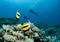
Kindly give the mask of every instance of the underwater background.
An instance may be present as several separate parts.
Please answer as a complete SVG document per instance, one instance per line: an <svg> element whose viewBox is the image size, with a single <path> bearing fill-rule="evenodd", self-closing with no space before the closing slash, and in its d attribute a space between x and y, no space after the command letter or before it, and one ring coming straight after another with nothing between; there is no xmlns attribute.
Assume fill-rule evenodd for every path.
<svg viewBox="0 0 60 42"><path fill-rule="evenodd" d="M59 0L0 0L0 17L11 18L15 18L16 12L18 10L19 10L21 14L20 21L20 22L24 22L25 20L22 18L25 16L29 18L29 20L35 24L37 24L41 22L48 24L60 23L60 4ZM29 10L32 10L38 14L38 15L37 17L34 13L30 13Z"/></svg>
<svg viewBox="0 0 60 42"><path fill-rule="evenodd" d="M22 23L25 23L26 22L26 18L28 18L30 21L31 22L35 25L41 30L45 31L45 36L51 39L52 41L53 42L60 42L60 0L0 0L0 28L2 28L2 25L5 24L13 24L17 23L16 20L14 20L16 17L16 12L19 11L21 15L19 20L21 24ZM24 18L25 16L25 20ZM6 20L6 18L7 18L7 19ZM11 23L11 21L12 21L12 22Z"/></svg>

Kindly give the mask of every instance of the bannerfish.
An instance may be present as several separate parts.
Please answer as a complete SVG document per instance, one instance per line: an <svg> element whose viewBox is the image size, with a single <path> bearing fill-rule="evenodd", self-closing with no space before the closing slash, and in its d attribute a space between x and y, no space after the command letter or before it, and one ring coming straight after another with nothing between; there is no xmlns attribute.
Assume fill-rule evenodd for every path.
<svg viewBox="0 0 60 42"><path fill-rule="evenodd" d="M27 23L21 24L18 28L23 31L26 31L30 29L30 27L31 23L29 22Z"/></svg>
<svg viewBox="0 0 60 42"><path fill-rule="evenodd" d="M19 11L17 11L16 14L16 19L18 22L21 15Z"/></svg>

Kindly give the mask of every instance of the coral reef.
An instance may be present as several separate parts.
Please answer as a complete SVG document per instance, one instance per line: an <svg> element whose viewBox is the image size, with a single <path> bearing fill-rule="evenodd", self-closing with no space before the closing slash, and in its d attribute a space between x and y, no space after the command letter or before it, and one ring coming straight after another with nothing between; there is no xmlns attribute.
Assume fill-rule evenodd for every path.
<svg viewBox="0 0 60 42"><path fill-rule="evenodd" d="M0 18L0 42L60 42L60 24L53 24L49 25L51 24L47 25L49 24L40 23L36 26L32 23L31 22L27 22L22 24L18 23L16 19L8 18ZM11 21L12 21L12 22L11 23Z"/></svg>
<svg viewBox="0 0 60 42"><path fill-rule="evenodd" d="M1 29L0 32L1 36L0 34L0 41L3 42L51 42L50 38L49 40L46 39L49 39L45 37L45 31L43 31L37 27L32 23L31 22L27 22L23 24L18 23L20 24L13 25L7 24L3 24Z"/></svg>

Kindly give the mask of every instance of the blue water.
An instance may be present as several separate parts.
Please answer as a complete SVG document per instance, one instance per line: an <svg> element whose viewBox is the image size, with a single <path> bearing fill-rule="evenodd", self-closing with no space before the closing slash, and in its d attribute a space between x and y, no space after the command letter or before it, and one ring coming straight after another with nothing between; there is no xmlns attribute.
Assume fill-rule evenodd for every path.
<svg viewBox="0 0 60 42"><path fill-rule="evenodd" d="M16 12L18 10L20 10L21 13L20 22L24 22L25 20L22 18L25 16L29 17L31 22L34 22L32 23L37 24L41 22L47 23L47 24L60 23L60 5L58 4L60 4L59 0L0 0L0 17L11 18L15 18ZM30 8L31 9L38 13L38 16L35 15L29 12Z"/></svg>

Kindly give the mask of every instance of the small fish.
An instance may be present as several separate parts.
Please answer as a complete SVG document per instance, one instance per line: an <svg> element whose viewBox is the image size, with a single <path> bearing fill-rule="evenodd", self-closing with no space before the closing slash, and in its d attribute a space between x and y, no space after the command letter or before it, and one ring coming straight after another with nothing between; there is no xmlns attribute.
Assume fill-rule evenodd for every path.
<svg viewBox="0 0 60 42"><path fill-rule="evenodd" d="M29 12L34 14L34 15L38 16L38 14L34 11L33 10L29 10Z"/></svg>
<svg viewBox="0 0 60 42"><path fill-rule="evenodd" d="M20 12L17 12L16 14L16 18L19 19L20 17Z"/></svg>
<svg viewBox="0 0 60 42"><path fill-rule="evenodd" d="M18 22L21 15L19 11L17 11L16 15L16 19Z"/></svg>
<svg viewBox="0 0 60 42"><path fill-rule="evenodd" d="M26 31L30 29L30 24L32 23L29 22L27 23L21 24L19 27L20 30Z"/></svg>

